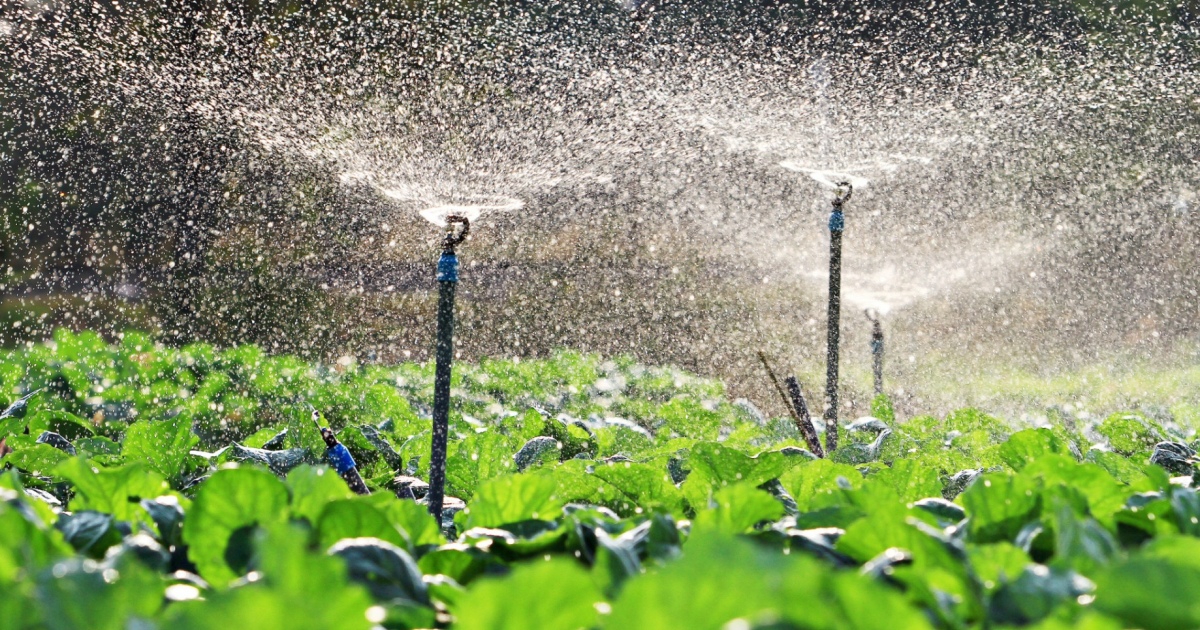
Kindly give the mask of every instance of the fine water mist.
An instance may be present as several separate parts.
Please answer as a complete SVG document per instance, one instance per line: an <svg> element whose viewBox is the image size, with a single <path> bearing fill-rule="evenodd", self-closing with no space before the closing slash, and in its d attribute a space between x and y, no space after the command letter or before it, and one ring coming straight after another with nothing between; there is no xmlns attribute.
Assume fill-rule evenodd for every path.
<svg viewBox="0 0 1200 630"><path fill-rule="evenodd" d="M867 308L881 313L888 336L887 387L905 409L1026 404L977 383L1013 369L1041 377L1100 364L1174 368L1197 360L1200 157L1200 38L1186 6L1153 13L1104 14L1049 5L986 3L970 12L949 4L646 2L425 6L171 11L106 4L5 4L0 43L13 79L0 92L7 106L4 195L13 200L34 181L52 182L63 201L93 196L95 209L74 233L40 240L45 262L9 284L24 308L49 291L98 296L124 322L155 326L182 341L196 325L273 349L381 361L429 358L433 345L434 265L446 213L469 213L473 237L461 247L459 357L531 356L562 346L670 363L726 379L733 394L776 405L755 354L760 349L817 395L822 368L829 208L837 180L855 185L845 213L843 337L848 406L863 414L870 390ZM106 320L90 299L57 307L37 325ZM214 279L247 271L301 280L231 286ZM21 237L49 229L47 216L6 227ZM115 242L112 209L136 236Z"/></svg>

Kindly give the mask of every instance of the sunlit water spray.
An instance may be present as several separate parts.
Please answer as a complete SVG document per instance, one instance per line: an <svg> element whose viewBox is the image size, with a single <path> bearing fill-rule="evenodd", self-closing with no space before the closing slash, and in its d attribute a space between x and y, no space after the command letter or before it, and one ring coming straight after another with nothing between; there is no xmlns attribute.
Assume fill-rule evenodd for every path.
<svg viewBox="0 0 1200 630"><path fill-rule="evenodd" d="M461 351L466 356L541 353L554 346L639 354L643 360L676 362L730 379L736 392L761 386L752 351L765 347L802 371L820 364L819 339L806 324L821 311L829 184L845 178L857 189L846 216L845 287L848 304L886 313L896 353L914 357L913 370L890 382L939 378L917 359L951 352L985 364L1016 360L1035 347L1045 365L1064 365L1113 341L1193 338L1197 308L1195 196L1200 177L1189 148L1196 146L1197 76L1189 56L1167 52L1190 41L1182 31L1163 41L1128 35L1108 40L1064 35L1020 43L944 30L957 20L896 27L884 17L852 13L848 21L783 12L766 17L692 15L687 8L662 8L652 20L608 6L581 6L561 13L505 9L423 26L419 16L358 15L311 29L227 16L179 33L188 46L155 48L125 18L73 15L49 35L19 22L4 41L20 64L7 95L53 86L104 106L79 117L108 125L101 140L122 148L147 135L138 168L155 173L204 172L195 148L249 152L284 164L289 177L257 182L236 167L221 175L220 210L203 226L227 239L248 221L250 202L235 204L244 187L266 199L299 199L313 180L336 183L339 193L305 221L341 238L339 248L303 269L321 289L373 316L331 324L356 346L336 349L389 359L429 356L429 333L418 314L428 307L428 225L452 212L477 213L490 225L473 237L472 271L463 282ZM867 331L858 318L847 318L848 371ZM105 159L85 155L75 186L122 179L88 172ZM206 219L188 201L157 201L183 214L168 227ZM188 124L183 155L167 153L181 120ZM286 251L307 242L270 243Z"/></svg>

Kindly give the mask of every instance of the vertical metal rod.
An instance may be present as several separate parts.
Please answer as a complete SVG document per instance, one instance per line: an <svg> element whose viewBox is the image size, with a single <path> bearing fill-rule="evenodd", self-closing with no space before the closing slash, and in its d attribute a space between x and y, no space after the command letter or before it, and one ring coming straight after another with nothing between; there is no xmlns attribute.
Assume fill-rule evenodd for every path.
<svg viewBox="0 0 1200 630"><path fill-rule="evenodd" d="M458 261L453 248L466 237L470 225L465 219L454 217L449 219L448 232L443 244L443 251L437 265L437 278L439 287L433 417L428 499L428 510L440 523L444 499L448 441L448 420L450 400L451 371L453 356L454 304L458 273ZM456 237L452 231L455 222L464 224L464 230Z"/></svg>
<svg viewBox="0 0 1200 630"><path fill-rule="evenodd" d="M827 319L827 360L826 407L824 417L826 424L826 452L831 453L836 450L838 441L838 386L839 364L840 319L841 244L844 225L843 205L850 197L852 190L849 183L839 183L838 195L833 202L833 208L829 218L830 246L829 289ZM841 187L848 189L844 197L842 194Z"/></svg>
<svg viewBox="0 0 1200 630"><path fill-rule="evenodd" d="M448 420L450 397L451 370L453 357L454 305L457 279L439 281L439 294L437 324L436 366L434 388L433 424L429 498L429 512L440 520L443 504L448 442Z"/></svg>

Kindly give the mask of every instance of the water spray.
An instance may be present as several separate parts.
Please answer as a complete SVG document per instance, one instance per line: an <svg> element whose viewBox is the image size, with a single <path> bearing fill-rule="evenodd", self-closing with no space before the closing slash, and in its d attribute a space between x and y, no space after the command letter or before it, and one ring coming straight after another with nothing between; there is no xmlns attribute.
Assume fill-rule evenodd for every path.
<svg viewBox="0 0 1200 630"><path fill-rule="evenodd" d="M321 425L319 412L309 404L313 420L327 447L325 457L339 475L347 484L351 490L360 495L371 495L370 491L357 469L356 463L348 449L340 443L333 431L329 428Z"/></svg>
<svg viewBox="0 0 1200 630"><path fill-rule="evenodd" d="M883 370L884 336L878 312L873 309L868 309L863 312L869 321L872 322L872 334L870 344L871 351L873 358L874 391L876 396L883 394Z"/></svg>
<svg viewBox="0 0 1200 630"><path fill-rule="evenodd" d="M841 240L844 227L843 205L851 198L853 187L850 182L842 181L837 184L837 190L829 220L830 244L829 289L827 320L827 372L826 393L827 405L824 415L826 423L826 451L831 453L837 449L838 429L838 386L840 323Z"/></svg>
<svg viewBox="0 0 1200 630"><path fill-rule="evenodd" d="M437 279L439 286L439 294L437 322L436 361L434 389L433 423L428 498L428 510L440 522L443 505L448 443L448 421L450 398L451 368L453 356L454 304L458 273L458 262L454 248L465 240L470 231L470 219L463 214L451 214L445 217L446 232L442 244L442 252L437 265ZM462 224L461 231L456 232L455 224Z"/></svg>

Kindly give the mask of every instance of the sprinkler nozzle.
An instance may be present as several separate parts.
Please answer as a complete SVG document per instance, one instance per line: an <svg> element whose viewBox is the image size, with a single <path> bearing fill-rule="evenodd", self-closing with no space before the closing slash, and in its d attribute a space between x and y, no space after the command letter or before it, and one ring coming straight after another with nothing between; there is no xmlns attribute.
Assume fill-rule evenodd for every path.
<svg viewBox="0 0 1200 630"><path fill-rule="evenodd" d="M445 252L453 253L455 247L463 242L469 234L470 228L470 220L464 215L453 214L446 217L446 234L443 240L442 247ZM462 224L462 230L456 233L455 230L455 224Z"/></svg>
<svg viewBox="0 0 1200 630"><path fill-rule="evenodd" d="M845 202L850 200L853 190L853 185L848 181L841 181L836 184L836 196L832 204L837 207L842 206Z"/></svg>

